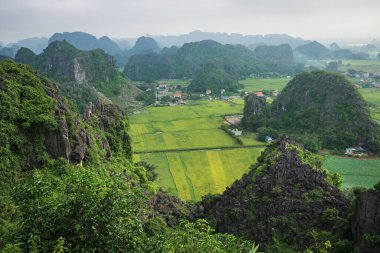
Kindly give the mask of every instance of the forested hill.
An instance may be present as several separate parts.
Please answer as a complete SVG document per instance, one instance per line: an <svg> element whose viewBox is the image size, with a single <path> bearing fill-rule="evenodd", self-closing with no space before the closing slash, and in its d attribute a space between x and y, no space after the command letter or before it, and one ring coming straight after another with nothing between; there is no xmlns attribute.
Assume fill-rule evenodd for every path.
<svg viewBox="0 0 380 253"><path fill-rule="evenodd" d="M123 76L117 69L112 56L107 55L104 51L99 49L87 51L81 51L70 44L66 41L54 41L45 49L43 53L36 55L30 50L26 48L22 48L17 52L15 60L21 63L29 64L40 73L48 77L61 84L59 87L63 93L75 102L81 110L85 106L83 105L91 101L94 102L99 96L98 92L101 92L110 99L115 100L118 96L128 94L128 101L132 100L134 95L138 92L136 88L128 84L128 79Z"/></svg>
<svg viewBox="0 0 380 253"><path fill-rule="evenodd" d="M247 76L253 74L259 74L263 75L274 72L279 73L294 73L295 69L294 60L292 60L292 53L287 46L272 47L264 48L265 52L260 53L260 58L252 51L246 47L241 45L223 45L217 42L210 40L205 40L200 42L187 43L177 50L174 51L170 54L163 53L150 54L149 57L144 55L135 55L129 60L124 69L124 73L129 76L132 80L143 80L148 81L143 73L150 72L149 79L156 80L163 77L168 78L182 78L186 77L191 78L205 65L210 62L222 62L226 64L233 65L240 77ZM151 62L159 63L163 63L152 65ZM165 65L164 69L159 65ZM283 65L285 61L287 66Z"/></svg>
<svg viewBox="0 0 380 253"><path fill-rule="evenodd" d="M256 99L253 94L246 98L245 111L243 122L247 128L256 129L261 126L270 127L284 133L299 135L309 135L310 139L314 137L320 141L323 147L334 148L344 148L359 145L363 145L369 149L375 151L379 151L379 132L369 114L366 104L361 96L351 83L343 76L338 74L321 71L305 73L299 75L289 82L278 97L273 102L270 106L270 112L267 110L260 110L263 106L258 103L248 102ZM256 111L265 111L265 114L257 114ZM257 124L258 120L262 123Z"/></svg>
<svg viewBox="0 0 380 253"><path fill-rule="evenodd" d="M323 243L328 239L332 246L338 252L343 252L353 246L348 240L350 233L340 222L348 224L348 200L337 188L341 182L338 175L329 175L321 166L321 159L304 150L299 144L288 138L284 137L268 147L258 159L258 163L251 166L251 170L240 179L236 181L221 195L205 197L200 204L201 216L207 218L210 222L215 223L218 231L230 233L259 241L260 245L265 246L265 252L308 252L317 246L317 242L312 240L311 232L315 234L318 239L320 249L325 249Z"/></svg>
<svg viewBox="0 0 380 253"><path fill-rule="evenodd" d="M190 210L189 206L175 197L159 191L153 183L155 176L151 167L143 164L133 164L131 158L131 141L129 135L128 120L121 109L114 105L94 104L83 119L74 112L67 101L59 93L56 85L46 78L39 75L29 66L6 60L0 62L0 229L0 252L175 252L179 249L183 252L248 252L253 243L230 235L212 233L212 228L204 221L190 222L186 220Z"/></svg>
<svg viewBox="0 0 380 253"><path fill-rule="evenodd" d="M196 73L191 83L188 88L189 92L196 92L202 93L209 89L211 90L213 94L220 94L222 89L228 92L237 92L239 86L238 79L239 81L239 76L234 66L235 65L228 65L227 63L219 62L208 62Z"/></svg>
<svg viewBox="0 0 380 253"><path fill-rule="evenodd" d="M42 54L36 55L30 50L26 48L22 48L17 52L15 60L21 63L25 63L31 65L41 73L59 82L71 82L84 83L113 80L118 77L118 73L115 67L115 63L112 57L108 55L102 50L81 51L66 41L54 41L46 48Z"/></svg>

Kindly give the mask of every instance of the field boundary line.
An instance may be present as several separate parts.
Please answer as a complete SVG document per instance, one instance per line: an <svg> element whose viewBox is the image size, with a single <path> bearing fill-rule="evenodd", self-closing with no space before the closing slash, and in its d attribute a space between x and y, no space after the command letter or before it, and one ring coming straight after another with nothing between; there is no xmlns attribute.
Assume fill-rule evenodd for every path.
<svg viewBox="0 0 380 253"><path fill-rule="evenodd" d="M189 151L193 151L212 150L218 150L233 149L252 148L264 148L267 146L265 145L248 145L240 146L242 145L238 146L232 146L212 147L202 147L198 148L178 149L174 149L158 150L138 151L134 151L133 154L138 154L157 153L176 152Z"/></svg>

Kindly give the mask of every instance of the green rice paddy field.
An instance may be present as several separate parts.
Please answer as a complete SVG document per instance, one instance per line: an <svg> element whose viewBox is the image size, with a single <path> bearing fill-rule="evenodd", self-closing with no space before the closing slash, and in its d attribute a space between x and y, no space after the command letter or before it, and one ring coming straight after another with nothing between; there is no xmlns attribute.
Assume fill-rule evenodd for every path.
<svg viewBox="0 0 380 253"><path fill-rule="evenodd" d="M239 81L241 82L240 83L244 84L244 90L250 92L254 92L266 90L276 90L281 91L291 79L292 78L248 78L244 80Z"/></svg>
<svg viewBox="0 0 380 253"><path fill-rule="evenodd" d="M365 101L367 101L370 105L370 110L372 118L376 119L379 123L380 121L380 88L362 88L364 89L359 89L359 91L362 95Z"/></svg>
<svg viewBox="0 0 380 253"><path fill-rule="evenodd" d="M209 193L222 193L227 186L231 185L234 181L242 176L247 171L250 164L255 163L263 148L240 148L238 149L209 150L174 152L148 153L135 155L136 161L148 161L157 166L158 176L157 181L158 185L162 187L169 192L180 197L181 199L192 200L198 200L203 196Z"/></svg>
<svg viewBox="0 0 380 253"><path fill-rule="evenodd" d="M200 100L189 102L186 106L164 107L150 107L130 117L131 125L131 133L133 138L134 156L135 161L146 161L152 164L156 165L158 174L157 183L166 190L186 200L198 200L208 193L221 193L229 185L247 171L250 164L254 163L266 144L257 141L254 134L246 134L241 137L243 145L238 144L235 139L224 132L220 127L223 121L223 115L234 114L241 114L243 110L243 103L236 101L232 102Z"/></svg>
<svg viewBox="0 0 380 253"><path fill-rule="evenodd" d="M333 173L337 172L343 176L343 188L349 188L358 186L363 187L369 188L375 185L380 179L380 159L373 159L369 160L365 159L359 159L343 157L329 156L324 162L323 166Z"/></svg>
<svg viewBox="0 0 380 253"><path fill-rule="evenodd" d="M167 191L185 200L198 200L203 196L209 193L222 193L225 188L241 177L255 161L265 147L265 143L258 142L253 134L246 134L240 137L244 145L239 145L236 140L222 131L220 127L223 121L223 115L242 114L244 104L242 99L235 99L231 102L202 100L191 101L186 106L162 107L152 107L146 108L130 117L135 161L145 161L156 165L158 176L157 181L158 185ZM332 156L325 159L324 166L331 172L339 172L343 177L343 188L349 188L354 186L371 187L380 180L380 160L362 160ZM276 89L280 91L290 79L284 78L268 78L264 79L245 79L246 90L253 91ZM380 89L359 89L366 101L373 105L371 113L374 118L380 120L380 110L376 111L380 106Z"/></svg>
<svg viewBox="0 0 380 253"><path fill-rule="evenodd" d="M374 72L380 72L380 61L378 60L373 59L371 60L343 60L342 63L344 66L344 68L342 70L354 69L359 71Z"/></svg>

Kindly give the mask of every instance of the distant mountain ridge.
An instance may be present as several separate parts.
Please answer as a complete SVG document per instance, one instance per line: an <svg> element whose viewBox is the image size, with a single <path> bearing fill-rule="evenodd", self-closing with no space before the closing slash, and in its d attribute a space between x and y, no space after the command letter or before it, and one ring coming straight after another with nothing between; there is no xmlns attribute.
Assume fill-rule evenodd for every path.
<svg viewBox="0 0 380 253"><path fill-rule="evenodd" d="M103 49L107 54L114 55L121 52L121 50L117 44L108 37L106 36L101 37L98 39L94 36L90 34L82 32L64 32L62 33L56 33L51 37L49 39L49 44L55 41L61 41L66 40L71 44L78 49L83 50Z"/></svg>
<svg viewBox="0 0 380 253"><path fill-rule="evenodd" d="M273 46L268 46L258 49L258 53L253 51L242 45L233 45L229 44L225 45L212 40L204 40L204 41L188 43L179 48L173 47L170 50L166 48L161 54L153 53L148 55L135 55L130 58L124 69L124 73L133 80L146 81L157 80L163 78L193 78L197 72L210 62L219 62L225 64L232 65L239 77L248 76L252 74L265 74L270 72L291 73L295 72L295 66L292 51L289 45Z"/></svg>
<svg viewBox="0 0 380 253"><path fill-rule="evenodd" d="M153 39L152 38L143 36L144 37L139 37L133 47L129 50L125 50L115 55L115 58L117 62L118 66L124 67L125 65L128 61L131 56L139 54L157 53L161 50L157 42Z"/></svg>
<svg viewBox="0 0 380 253"><path fill-rule="evenodd" d="M194 42L198 42L204 40L213 40L222 44L240 44L248 46L250 44L261 43L269 45L274 45L289 44L293 48L294 48L300 45L305 44L310 41L297 37L293 37L286 34L278 34L256 35L244 35L236 33L230 33L232 34L224 33L208 32L204 32L197 30L199 31L194 31L187 34L175 35L169 35L165 36L161 35L148 35L156 40L160 45L168 47L175 45L177 46L181 46L186 43Z"/></svg>

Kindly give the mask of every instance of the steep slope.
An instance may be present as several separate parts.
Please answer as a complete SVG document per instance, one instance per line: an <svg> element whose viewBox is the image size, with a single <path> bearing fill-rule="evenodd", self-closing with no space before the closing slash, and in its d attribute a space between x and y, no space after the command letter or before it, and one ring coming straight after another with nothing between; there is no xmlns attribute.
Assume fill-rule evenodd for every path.
<svg viewBox="0 0 380 253"><path fill-rule="evenodd" d="M138 91L134 86L128 85L128 81L116 68L113 58L99 49L88 51L81 51L70 44L66 41L55 41L50 44L41 55L35 55L31 50L24 48L20 49L17 54L15 61L31 65L41 73L61 84L60 88L65 94L75 101L79 108L83 110L85 104L90 101L95 102L96 98L100 98L96 92L101 92L109 98L116 102L119 96L128 95L127 100L121 106L125 107L129 103L133 101L133 97Z"/></svg>
<svg viewBox="0 0 380 253"><path fill-rule="evenodd" d="M293 55L293 51L291 47L287 44L283 44L279 46L259 46L254 49L254 53L257 58L267 63L272 66L273 70L279 72L291 72L291 69L294 68L295 61Z"/></svg>
<svg viewBox="0 0 380 253"><path fill-rule="evenodd" d="M375 124L371 119L365 103L362 97L349 81L342 75L327 72L319 71L318 72L304 73L297 76L289 82L280 95L271 105L272 117L272 127L280 129L286 129L290 132L300 132L314 134L324 143L326 147L335 148L343 148L360 144L364 144L369 147L375 140Z"/></svg>
<svg viewBox="0 0 380 253"><path fill-rule="evenodd" d="M234 65L239 76L249 75L249 74L258 72L263 67L261 62L256 59L252 51L245 47L240 45L223 45L216 42L208 40L209 41L204 41L184 44L180 49L174 48L168 55L167 50L155 56L155 60L162 60L161 64L165 65L170 64L170 70L165 78L182 78L187 77L191 78L209 62L222 62L229 65ZM145 72L151 71L151 67L144 59L144 55L136 55L132 60L131 64L127 64L125 67L125 73L133 72L129 68L139 69ZM161 78L161 76L153 76L155 80ZM148 68L147 71L143 69ZM159 67L160 64L155 66Z"/></svg>
<svg viewBox="0 0 380 253"><path fill-rule="evenodd" d="M378 132L376 125L371 118L366 104L361 96L353 86L345 77L341 75L323 71L315 71L317 72L305 73L298 75L288 83L281 93L273 102L270 106L270 112L258 115L254 113L257 111L257 103L250 103L258 99L253 94L249 95L246 99L243 122L245 128L254 130L260 127L269 127L275 129L281 133L291 134L297 136L308 136L307 139L316 138L324 147L338 149L343 149L350 146L363 145L374 152L378 152L380 148ZM259 109L269 106L262 102Z"/></svg>
<svg viewBox="0 0 380 253"><path fill-rule="evenodd" d="M165 54L158 54L151 52L153 53L148 53L140 55L133 55L129 60L124 69L124 74L133 80L137 81L141 81L152 82L159 79L169 78L172 77L173 73L172 67L171 60L169 56Z"/></svg>
<svg viewBox="0 0 380 253"><path fill-rule="evenodd" d="M188 214L188 206L176 198L162 192L154 196L156 188L152 181L154 177L146 169L143 164L133 164L131 157L131 143L128 133L128 121L121 109L116 106L100 104L88 105L83 120L74 112L66 101L58 92L56 85L46 78L39 75L29 66L7 60L0 62L0 252L50 252L54 251L81 252L173 252L180 248L185 252L248 252L252 243L230 235L215 234L205 221L199 221L193 224L185 221L178 225L178 220Z"/></svg>
<svg viewBox="0 0 380 253"><path fill-rule="evenodd" d="M215 94L221 94L221 90L223 89L227 92L236 92L239 86L238 82L239 76L234 66L222 62L214 61L206 64L195 74L193 79L191 83L188 88L189 92L197 92L204 93L208 88Z"/></svg>
<svg viewBox="0 0 380 253"><path fill-rule="evenodd" d="M356 247L357 252L374 253L380 251L380 180L374 190L370 190L359 193L357 200L356 211L352 224L352 230L354 238L358 243Z"/></svg>
<svg viewBox="0 0 380 253"><path fill-rule="evenodd" d="M179 77L191 77L206 63L210 61L221 61L235 66L240 75L248 75L254 72L257 72L260 65L260 63L255 57L252 51L245 47L240 45L223 45L211 40L206 40L204 41L184 44L173 57L173 64L176 76Z"/></svg>
<svg viewBox="0 0 380 253"><path fill-rule="evenodd" d="M128 62L131 57L135 55L141 55L142 58L144 58L144 54L159 53L160 49L156 41L152 38L143 36L138 38L134 46L129 50L125 50L121 53L114 56L118 64L118 66L124 67Z"/></svg>
<svg viewBox="0 0 380 253"><path fill-rule="evenodd" d="M343 238L343 234L348 228L343 225L348 213L348 201L340 191L330 182L334 182L321 167L321 160L310 153L291 140L285 137L269 146L258 159L258 163L252 166L250 171L230 187L220 196L205 198L198 209L212 222L214 222L218 231L232 233L255 241L266 248L268 252L297 252L313 246L314 241L309 233L316 233L317 239L323 241L330 240L333 245Z"/></svg>

